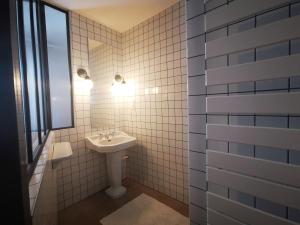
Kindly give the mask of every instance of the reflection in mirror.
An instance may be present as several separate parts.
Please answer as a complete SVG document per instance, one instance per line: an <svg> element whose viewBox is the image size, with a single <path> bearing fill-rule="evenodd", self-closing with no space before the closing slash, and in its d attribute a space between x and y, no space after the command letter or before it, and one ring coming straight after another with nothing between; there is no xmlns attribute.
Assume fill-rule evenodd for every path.
<svg viewBox="0 0 300 225"><path fill-rule="evenodd" d="M104 129L121 129L121 103L116 103L113 99L111 91L113 82L116 74L120 74L122 77L122 49L118 46L114 46L103 43L93 40L88 39L88 43L89 75L94 84L93 88L90 93L91 97L91 120L92 128L101 130Z"/></svg>

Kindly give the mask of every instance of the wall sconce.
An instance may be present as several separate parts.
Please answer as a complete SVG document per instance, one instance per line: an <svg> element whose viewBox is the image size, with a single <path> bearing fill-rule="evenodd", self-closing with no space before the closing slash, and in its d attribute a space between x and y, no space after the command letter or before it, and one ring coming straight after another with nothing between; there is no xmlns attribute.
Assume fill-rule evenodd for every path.
<svg viewBox="0 0 300 225"><path fill-rule="evenodd" d="M93 86L93 83L90 77L85 69L81 68L80 67L77 71L77 75L82 78L84 79L83 82L84 89L85 88L90 90Z"/></svg>
<svg viewBox="0 0 300 225"><path fill-rule="evenodd" d="M111 88L112 95L116 97L130 97L134 96L135 88L133 80L125 81L124 77L119 74L116 74L114 77L113 82Z"/></svg>
<svg viewBox="0 0 300 225"><path fill-rule="evenodd" d="M120 74L116 74L114 78L114 82L112 84L113 87L114 83L119 84L126 84L126 82L124 78L124 76L123 78Z"/></svg>

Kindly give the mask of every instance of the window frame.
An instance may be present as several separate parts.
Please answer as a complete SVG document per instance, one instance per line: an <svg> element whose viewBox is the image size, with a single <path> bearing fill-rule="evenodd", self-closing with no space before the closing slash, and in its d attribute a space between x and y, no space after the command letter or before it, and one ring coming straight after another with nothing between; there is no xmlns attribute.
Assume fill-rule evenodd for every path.
<svg viewBox="0 0 300 225"><path fill-rule="evenodd" d="M43 40L44 42L42 46L43 48L45 59L44 63L46 68L47 84L47 94L49 98L46 103L49 104L47 108L49 111L49 125L51 128L51 130L57 130L73 128L75 127L74 106L74 101L73 92L74 94L73 85L72 67L71 56L71 49L70 30L69 11L63 9L44 1L41 1L40 7L41 11L41 18L43 26L42 29L42 34ZM66 15L67 44L68 52L69 74L70 82L71 86L70 90L71 104L71 126L70 126L55 128L52 127L51 110L51 106L49 78L49 72L48 57L47 42L46 25L45 10L45 6L50 7L63 13Z"/></svg>
<svg viewBox="0 0 300 225"><path fill-rule="evenodd" d="M69 12L52 5L39 0L16 0L17 4L18 24L18 35L20 58L21 61L20 66L21 73L23 74L22 81L24 107L25 127L27 150L27 171L30 178L33 173L49 135L52 130L57 130L61 129L74 128L73 82L72 71L70 41ZM44 8L46 5L62 12L66 14L66 26L67 40L68 56L71 97L71 120L72 124L68 127L52 128L50 95L49 78L48 61L47 42ZM27 82L27 66L26 55L25 34L23 18L23 2L25 1L29 2L30 7L30 21L31 39L33 56L35 83L36 109L37 114L38 138L38 147L33 148L32 144L31 129L30 107L29 102L29 91ZM38 77L37 70L40 70L41 90L39 90ZM36 23L36 27L34 23L33 1L36 5L35 9ZM43 118L44 124L44 132L41 128L41 118ZM38 66L37 61L37 57L39 57L40 63L40 69ZM42 95L42 102L40 102L40 92ZM40 104L43 104L42 110L40 110ZM39 51L36 50L37 44ZM40 116L42 112L43 117ZM35 30L37 33L37 38L36 35Z"/></svg>

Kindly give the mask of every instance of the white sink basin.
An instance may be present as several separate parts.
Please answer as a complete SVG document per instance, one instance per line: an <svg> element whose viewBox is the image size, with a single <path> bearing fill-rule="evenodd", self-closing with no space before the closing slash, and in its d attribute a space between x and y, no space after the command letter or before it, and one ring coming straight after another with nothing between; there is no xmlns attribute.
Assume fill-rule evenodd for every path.
<svg viewBox="0 0 300 225"><path fill-rule="evenodd" d="M118 132L108 139L103 136L105 135L97 135L86 137L86 146L90 149L98 152L99 153L105 153L106 155L107 168L108 176L110 184L110 188L107 189L106 192L110 197L114 198L118 198L126 193L126 188L122 186L122 160L125 154L126 149L136 145L136 138L128 135L123 132Z"/></svg>
<svg viewBox="0 0 300 225"><path fill-rule="evenodd" d="M118 132L113 136L109 139L109 140L104 137L101 135L96 135L88 137L86 137L86 143L88 148L96 151L100 153L109 153L124 150L133 146L136 144L136 138L128 135L126 133L122 132Z"/></svg>

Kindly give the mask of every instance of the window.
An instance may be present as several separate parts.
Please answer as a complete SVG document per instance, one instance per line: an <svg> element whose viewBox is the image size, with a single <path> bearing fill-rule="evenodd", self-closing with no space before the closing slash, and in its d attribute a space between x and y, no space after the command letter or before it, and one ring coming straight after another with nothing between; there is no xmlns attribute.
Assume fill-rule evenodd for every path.
<svg viewBox="0 0 300 225"><path fill-rule="evenodd" d="M39 101L39 112L40 120L39 118L40 124L41 134L41 138L43 138L46 133L45 126L45 102L44 93L42 90L46 89L45 88L43 80L42 72L41 59L41 55L40 48L39 48L41 45L40 41L39 30L37 10L37 5L35 1L33 1L32 4L34 34L35 46L36 64L37 72L36 70L37 78L38 97Z"/></svg>
<svg viewBox="0 0 300 225"><path fill-rule="evenodd" d="M69 56L68 18L66 13L62 11L52 7L48 5L44 5L44 11L46 30L47 47L48 57L49 84L50 90L51 114L51 123L53 129L64 128L72 127L73 122L72 105L72 101L71 78Z"/></svg>
<svg viewBox="0 0 300 225"><path fill-rule="evenodd" d="M17 0L18 4L18 28L20 47L20 59L22 83L22 89L25 115L28 157L28 161L32 171L36 163L39 155L47 138L49 131L53 129L69 128L74 126L73 112L72 87L69 46L68 13L37 0Z"/></svg>
<svg viewBox="0 0 300 225"><path fill-rule="evenodd" d="M41 76L41 64L39 46L38 26L37 21L37 11L36 3L28 0L23 1L23 15L24 37L24 56L23 61L25 72L24 70L25 78L24 76L25 81L23 82L27 98L26 110L28 114L27 117L27 132L31 134L27 139L29 150L29 159L32 160L38 152L38 146L43 142L44 133L39 131L44 129L44 111L43 107L44 103L42 96L43 96Z"/></svg>

